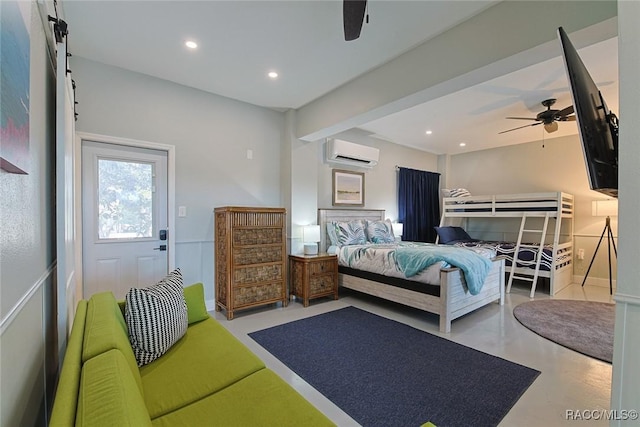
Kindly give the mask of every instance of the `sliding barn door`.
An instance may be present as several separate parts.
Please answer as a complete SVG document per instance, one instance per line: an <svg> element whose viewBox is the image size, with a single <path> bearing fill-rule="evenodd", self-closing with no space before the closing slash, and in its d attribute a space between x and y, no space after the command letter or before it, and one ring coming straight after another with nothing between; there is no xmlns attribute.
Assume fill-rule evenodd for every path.
<svg viewBox="0 0 640 427"><path fill-rule="evenodd" d="M65 36L62 42L57 43L56 122L56 221L57 235L56 239L57 259L57 329L58 347L61 361L67 341L67 335L70 330L76 303L75 229L74 191L75 187L74 165L75 149L74 137L75 133L75 116L73 83L67 65L67 40Z"/></svg>

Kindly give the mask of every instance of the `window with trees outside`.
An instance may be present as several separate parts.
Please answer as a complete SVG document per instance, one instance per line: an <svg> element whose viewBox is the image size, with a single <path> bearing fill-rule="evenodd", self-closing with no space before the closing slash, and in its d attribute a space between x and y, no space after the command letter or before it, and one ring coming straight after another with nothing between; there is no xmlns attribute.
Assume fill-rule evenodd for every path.
<svg viewBox="0 0 640 427"><path fill-rule="evenodd" d="M151 163L109 159L98 159L98 239L124 239L149 238L153 236L154 192L154 169Z"/></svg>

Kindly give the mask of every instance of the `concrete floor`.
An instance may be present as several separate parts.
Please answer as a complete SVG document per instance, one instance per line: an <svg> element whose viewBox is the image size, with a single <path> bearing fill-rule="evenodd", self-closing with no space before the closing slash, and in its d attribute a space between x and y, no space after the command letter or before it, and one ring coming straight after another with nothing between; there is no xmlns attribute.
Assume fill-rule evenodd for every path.
<svg viewBox="0 0 640 427"><path fill-rule="evenodd" d="M610 400L612 368L610 364L599 361L565 348L541 337L522 326L513 316L513 308L521 302L529 301L527 285L514 284L510 294L506 295L505 305L491 304L454 321L451 334L439 334L438 329L438 316L347 290L341 293L338 301L325 298L315 300L305 309L299 301L292 301L286 308L273 306L236 312L234 321L227 321L223 313L215 313L215 317L230 331L260 357L271 368L339 426L359 426L356 422L250 338L248 333L351 305L403 323L493 355L539 370L541 374L519 400L499 425L511 427L576 425L576 421L567 419L567 411L606 410L610 408ZM587 285L583 288L578 284L573 284L556 295L554 299L573 299L594 301L613 302L608 288ZM578 422L582 427L607 426L608 422L604 420L583 420ZM536 292L535 299L551 298L541 290Z"/></svg>

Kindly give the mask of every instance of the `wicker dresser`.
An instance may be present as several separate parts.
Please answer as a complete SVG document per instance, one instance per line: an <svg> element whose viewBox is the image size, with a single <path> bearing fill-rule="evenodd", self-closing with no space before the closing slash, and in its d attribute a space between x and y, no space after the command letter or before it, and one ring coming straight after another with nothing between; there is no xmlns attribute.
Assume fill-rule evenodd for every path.
<svg viewBox="0 0 640 427"><path fill-rule="evenodd" d="M286 210L281 208L223 207L219 207L214 209L215 219L215 285L216 311L226 310L227 319L232 320L235 310L278 302L286 306L288 301L286 289L287 276L286 267L287 256L286 251Z"/></svg>

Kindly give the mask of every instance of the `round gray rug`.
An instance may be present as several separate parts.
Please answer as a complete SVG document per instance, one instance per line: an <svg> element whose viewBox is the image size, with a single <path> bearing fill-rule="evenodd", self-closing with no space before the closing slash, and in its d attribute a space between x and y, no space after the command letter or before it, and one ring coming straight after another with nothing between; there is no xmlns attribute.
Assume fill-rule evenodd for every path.
<svg viewBox="0 0 640 427"><path fill-rule="evenodd" d="M615 304L597 302L570 300L552 300L535 300L522 303L515 307L513 311L515 317L524 326L541 336L573 350L600 360L611 363L613 352L614 318Z"/></svg>

